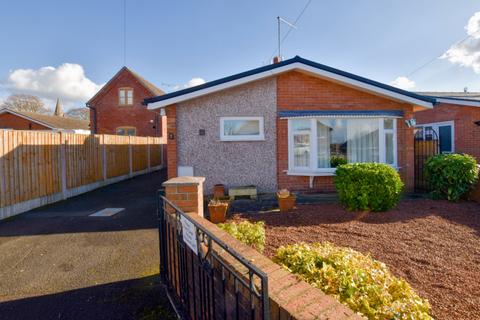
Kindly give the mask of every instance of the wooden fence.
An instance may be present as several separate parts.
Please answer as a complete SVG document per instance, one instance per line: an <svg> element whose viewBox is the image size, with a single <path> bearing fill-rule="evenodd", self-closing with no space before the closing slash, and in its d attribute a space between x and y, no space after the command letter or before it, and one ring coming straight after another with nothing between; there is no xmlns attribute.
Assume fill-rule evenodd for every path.
<svg viewBox="0 0 480 320"><path fill-rule="evenodd" d="M159 169L163 167L163 156L165 140L158 137L137 137L106 135L90 135L34 131L20 131L0 130L0 219L5 218L50 203L83 193L108 184L120 181L133 176Z"/></svg>

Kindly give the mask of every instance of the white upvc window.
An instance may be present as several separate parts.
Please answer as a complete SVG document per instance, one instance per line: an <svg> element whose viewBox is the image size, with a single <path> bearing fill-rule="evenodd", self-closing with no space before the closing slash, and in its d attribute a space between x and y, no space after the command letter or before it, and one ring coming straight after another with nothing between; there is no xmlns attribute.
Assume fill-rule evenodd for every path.
<svg viewBox="0 0 480 320"><path fill-rule="evenodd" d="M265 139L264 134L264 117L220 117L220 141L257 141Z"/></svg>
<svg viewBox="0 0 480 320"><path fill-rule="evenodd" d="M288 173L300 175L333 175L337 166L346 163L367 162L385 163L397 168L397 122L395 118L368 118L318 117L316 118L300 118L288 120Z"/></svg>

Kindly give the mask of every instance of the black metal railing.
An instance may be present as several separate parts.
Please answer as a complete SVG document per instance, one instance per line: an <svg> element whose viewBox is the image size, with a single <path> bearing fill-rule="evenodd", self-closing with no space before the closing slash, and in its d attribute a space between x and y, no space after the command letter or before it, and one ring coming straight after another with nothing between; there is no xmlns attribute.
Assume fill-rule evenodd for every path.
<svg viewBox="0 0 480 320"><path fill-rule="evenodd" d="M182 316L187 319L269 319L268 279L266 274L240 254L164 197L163 191L159 191L158 198L158 214L160 246L160 273L162 281L167 287L170 295L177 305Z"/></svg>

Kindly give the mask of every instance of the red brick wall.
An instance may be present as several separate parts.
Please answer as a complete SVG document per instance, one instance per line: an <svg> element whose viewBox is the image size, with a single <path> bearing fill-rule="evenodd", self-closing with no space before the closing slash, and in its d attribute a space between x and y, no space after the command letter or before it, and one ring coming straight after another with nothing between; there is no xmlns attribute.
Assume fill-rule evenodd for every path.
<svg viewBox="0 0 480 320"><path fill-rule="evenodd" d="M161 136L162 130L162 119L159 120L159 124L157 129L153 129L157 113L147 110L147 106L143 105L143 100L148 97L152 97L152 93L148 90L128 71L123 71L117 78L113 80L103 92L90 103L97 111L96 125L98 134L115 134L117 127L129 126L137 129L136 136ZM119 106L119 88L128 87L133 88L133 105L129 106ZM94 111L90 109L90 121L93 129L94 117ZM152 119L154 123L149 123Z"/></svg>
<svg viewBox="0 0 480 320"><path fill-rule="evenodd" d="M477 158L477 161L480 161L480 127L474 124L475 121L480 121L480 108L458 105L442 103L434 106L435 109L417 112L415 116L418 124L422 124L447 121L454 121L454 138L455 152L460 153L467 153Z"/></svg>
<svg viewBox="0 0 480 320"><path fill-rule="evenodd" d="M52 130L49 128L44 126L15 115L7 113L5 113L0 115L0 128L5 128L19 130Z"/></svg>
<svg viewBox="0 0 480 320"><path fill-rule="evenodd" d="M394 101L342 85L298 72L293 71L277 76L277 111L291 110L403 110L406 118L412 118L413 112L413 105ZM309 177L289 176L285 172L288 168L288 135L287 120L277 119L277 171L279 188L286 188L299 191L334 192L333 177L316 177L314 181L314 189L309 189ZM413 142L414 130L406 126L403 120L399 119L397 123L397 143L399 172L406 186L407 191L413 190L414 176L414 147Z"/></svg>

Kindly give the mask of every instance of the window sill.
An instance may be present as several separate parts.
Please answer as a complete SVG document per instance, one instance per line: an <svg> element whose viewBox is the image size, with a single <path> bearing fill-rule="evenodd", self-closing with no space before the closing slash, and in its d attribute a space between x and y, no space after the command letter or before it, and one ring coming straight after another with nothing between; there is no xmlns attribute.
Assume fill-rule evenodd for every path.
<svg viewBox="0 0 480 320"><path fill-rule="evenodd" d="M334 170L322 172L310 171L299 171L287 170L283 171L288 175L297 176L308 176L312 177L317 176L334 176L335 174L336 169L334 169Z"/></svg>

